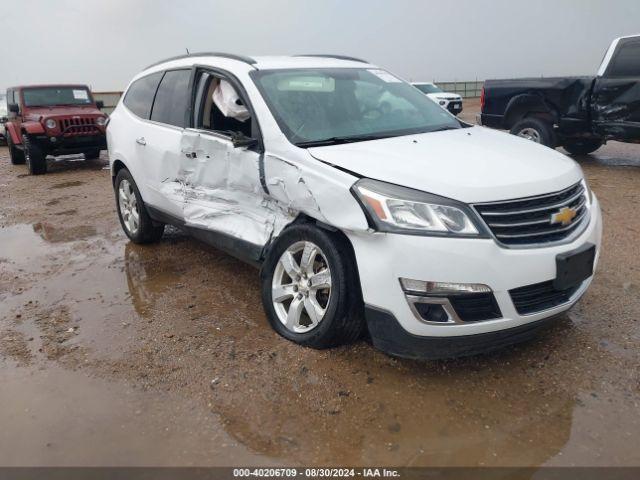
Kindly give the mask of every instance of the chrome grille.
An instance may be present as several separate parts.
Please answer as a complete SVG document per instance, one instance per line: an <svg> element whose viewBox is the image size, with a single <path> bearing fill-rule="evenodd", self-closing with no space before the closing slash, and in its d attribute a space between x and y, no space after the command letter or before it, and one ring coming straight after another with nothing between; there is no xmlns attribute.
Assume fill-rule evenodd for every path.
<svg viewBox="0 0 640 480"><path fill-rule="evenodd" d="M587 194L582 181L562 191L538 196L512 200L480 204L475 204L474 207L488 226L498 241L504 245L520 247L561 242L579 230L581 226L585 224L588 216ZM552 223L552 216L566 207L575 210L576 215L568 224Z"/></svg>
<svg viewBox="0 0 640 480"><path fill-rule="evenodd" d="M75 118L62 119L59 121L61 130L65 136L90 135L94 135L100 133L93 118L87 117L73 117Z"/></svg>

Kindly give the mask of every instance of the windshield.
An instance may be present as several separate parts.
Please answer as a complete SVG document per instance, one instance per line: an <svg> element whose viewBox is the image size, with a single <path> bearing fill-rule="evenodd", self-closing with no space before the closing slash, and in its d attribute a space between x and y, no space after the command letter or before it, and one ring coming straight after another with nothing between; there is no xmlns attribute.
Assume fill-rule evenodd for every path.
<svg viewBox="0 0 640 480"><path fill-rule="evenodd" d="M2 93L0 93L0 119L6 117L8 114L6 99L6 94Z"/></svg>
<svg viewBox="0 0 640 480"><path fill-rule="evenodd" d="M22 91L24 105L29 107L42 106L71 105L90 105L93 103L88 89L83 87L39 87L37 88L27 88Z"/></svg>
<svg viewBox="0 0 640 480"><path fill-rule="evenodd" d="M433 84L414 84L414 86L424 93L426 94L433 93L441 93L444 91L443 90Z"/></svg>
<svg viewBox="0 0 640 480"><path fill-rule="evenodd" d="M302 147L317 144L328 144L382 138L447 129L461 129L461 125L455 118L408 83L403 82L384 70L363 69L302 69L253 71L251 75L283 132L292 143Z"/></svg>

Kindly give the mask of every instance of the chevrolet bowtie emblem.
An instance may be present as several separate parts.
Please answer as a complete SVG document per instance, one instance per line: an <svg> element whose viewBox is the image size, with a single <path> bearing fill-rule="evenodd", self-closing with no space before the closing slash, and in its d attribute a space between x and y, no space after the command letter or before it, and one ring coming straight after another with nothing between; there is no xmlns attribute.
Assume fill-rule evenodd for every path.
<svg viewBox="0 0 640 480"><path fill-rule="evenodd" d="M560 223L564 226L569 225L573 220L576 217L577 213L576 209L568 207L563 207L557 212L551 215L551 221L550 219L551 224L556 224Z"/></svg>

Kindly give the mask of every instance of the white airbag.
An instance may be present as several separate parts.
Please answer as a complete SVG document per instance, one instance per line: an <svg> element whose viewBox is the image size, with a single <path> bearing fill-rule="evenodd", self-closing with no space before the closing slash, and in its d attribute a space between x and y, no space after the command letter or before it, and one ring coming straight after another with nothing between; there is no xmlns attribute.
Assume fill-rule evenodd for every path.
<svg viewBox="0 0 640 480"><path fill-rule="evenodd" d="M225 80L221 80L213 94L213 100L215 104L225 117L234 119L243 122L250 118L250 113L246 107L242 103L233 86Z"/></svg>

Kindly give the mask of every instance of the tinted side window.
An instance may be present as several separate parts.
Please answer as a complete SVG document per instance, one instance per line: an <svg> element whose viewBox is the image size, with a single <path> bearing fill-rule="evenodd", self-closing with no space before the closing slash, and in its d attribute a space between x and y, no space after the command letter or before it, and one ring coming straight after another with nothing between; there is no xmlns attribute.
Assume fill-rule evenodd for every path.
<svg viewBox="0 0 640 480"><path fill-rule="evenodd" d="M159 86L153 106L151 116L151 120L184 128L186 125L186 115L189 104L189 85L191 70L176 70L166 72Z"/></svg>
<svg viewBox="0 0 640 480"><path fill-rule="evenodd" d="M612 77L640 77L640 40L623 44L613 58L605 76Z"/></svg>
<svg viewBox="0 0 640 480"><path fill-rule="evenodd" d="M154 74L141 78L133 83L128 90L125 97L124 102L128 109L141 118L148 119L150 114L154 97L159 83L162 77L162 71Z"/></svg>

